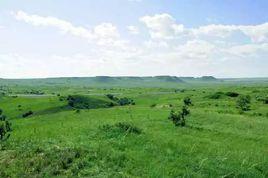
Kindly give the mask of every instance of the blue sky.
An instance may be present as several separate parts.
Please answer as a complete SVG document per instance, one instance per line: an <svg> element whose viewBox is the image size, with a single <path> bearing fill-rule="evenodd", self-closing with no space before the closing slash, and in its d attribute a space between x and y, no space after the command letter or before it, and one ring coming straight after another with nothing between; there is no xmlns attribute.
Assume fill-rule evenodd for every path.
<svg viewBox="0 0 268 178"><path fill-rule="evenodd" d="M60 0L0 0L0 77L9 78L63 77L63 76L130 75L140 76L155 75L195 76L212 75L218 77L268 77L268 1L262 0L173 0L79 0L74 1Z"/></svg>

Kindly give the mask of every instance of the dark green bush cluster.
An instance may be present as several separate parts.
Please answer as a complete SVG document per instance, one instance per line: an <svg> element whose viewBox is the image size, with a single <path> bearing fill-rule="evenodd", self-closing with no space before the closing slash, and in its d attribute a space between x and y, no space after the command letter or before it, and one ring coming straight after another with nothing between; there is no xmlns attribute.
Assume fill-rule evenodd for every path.
<svg viewBox="0 0 268 178"><path fill-rule="evenodd" d="M182 108L181 107L181 111L175 111L172 109L168 118L170 120L174 123L175 126L180 126L184 127L186 124L186 116L190 114L190 110L189 110L188 106L192 105L191 99L187 97L183 100L184 102L184 104Z"/></svg>
<svg viewBox="0 0 268 178"><path fill-rule="evenodd" d="M264 104L268 104L268 96L265 97L261 96L256 96L256 100L259 101L263 102Z"/></svg>
<svg viewBox="0 0 268 178"><path fill-rule="evenodd" d="M225 95L231 97L238 97L239 95L239 93L233 92L226 92Z"/></svg>
<svg viewBox="0 0 268 178"><path fill-rule="evenodd" d="M267 97L263 99L263 103L266 104L268 104L268 97Z"/></svg>
<svg viewBox="0 0 268 178"><path fill-rule="evenodd" d="M207 96L207 98L212 99L218 99L223 98L221 97L225 94L222 92L217 92L215 93L214 93L210 95Z"/></svg>
<svg viewBox="0 0 268 178"><path fill-rule="evenodd" d="M191 100L190 97L186 97L186 99L185 97L183 101L186 106L188 106L193 105Z"/></svg>
<svg viewBox="0 0 268 178"><path fill-rule="evenodd" d="M33 113L33 111L29 111L25 113L21 116L24 118L31 116Z"/></svg>
<svg viewBox="0 0 268 178"><path fill-rule="evenodd" d="M135 105L135 104L134 100L126 97L121 98L117 98L117 97L111 94L107 94L106 96L111 100L117 103L121 106L128 105Z"/></svg>
<svg viewBox="0 0 268 178"><path fill-rule="evenodd" d="M67 98L64 96L58 96L60 102L61 101L66 101Z"/></svg>
<svg viewBox="0 0 268 178"><path fill-rule="evenodd" d="M103 108L112 107L111 103L100 99L92 98L84 96L78 95L71 95L67 97L68 105L73 108L78 109L92 109Z"/></svg>
<svg viewBox="0 0 268 178"><path fill-rule="evenodd" d="M38 90L31 90L29 91L25 91L26 94L32 94L37 95L41 95L46 94L42 91Z"/></svg>
<svg viewBox="0 0 268 178"><path fill-rule="evenodd" d="M135 105L135 103L132 99L125 97L124 98L120 98L118 101L118 104L122 106L127 105Z"/></svg>
<svg viewBox="0 0 268 178"><path fill-rule="evenodd" d="M151 104L150 107L152 108L156 107L157 104L153 103L155 104Z"/></svg>
<svg viewBox="0 0 268 178"><path fill-rule="evenodd" d="M225 96L232 97L238 97L239 95L239 93L233 92L225 92L227 93L221 92L216 92L212 94L207 96L207 98L212 99L219 99Z"/></svg>
<svg viewBox="0 0 268 178"><path fill-rule="evenodd" d="M1 108L0 110L0 141L4 141L8 139L10 135L11 129L11 124L7 119L5 115L3 115L3 112Z"/></svg>
<svg viewBox="0 0 268 178"><path fill-rule="evenodd" d="M237 107L241 112L250 110L250 107L251 99L249 95L241 95L238 99L236 105Z"/></svg>

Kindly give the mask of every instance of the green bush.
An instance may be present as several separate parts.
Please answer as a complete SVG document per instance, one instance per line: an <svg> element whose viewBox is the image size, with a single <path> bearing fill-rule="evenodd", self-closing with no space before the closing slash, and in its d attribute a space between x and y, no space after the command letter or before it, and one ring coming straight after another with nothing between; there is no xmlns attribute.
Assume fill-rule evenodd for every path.
<svg viewBox="0 0 268 178"><path fill-rule="evenodd" d="M135 105L135 104L134 100L126 97L121 98L117 98L117 97L111 94L107 94L106 96L111 100L117 103L121 106L128 105Z"/></svg>
<svg viewBox="0 0 268 178"><path fill-rule="evenodd" d="M239 96L239 97L236 103L237 108L242 111L246 111L250 110L250 107L251 99L249 95L243 95Z"/></svg>
<svg viewBox="0 0 268 178"><path fill-rule="evenodd" d="M124 122L120 122L113 125L109 125L107 124L100 127L100 129L106 133L108 137L116 137L121 135L132 134L141 134L142 132L142 130L136 126L130 123Z"/></svg>
<svg viewBox="0 0 268 178"><path fill-rule="evenodd" d="M118 98L111 94L107 94L106 96L110 99L114 101L118 101Z"/></svg>
<svg viewBox="0 0 268 178"><path fill-rule="evenodd" d="M185 119L182 114L181 112L176 112L173 110L172 109L168 118L170 120L174 123L175 126L185 126Z"/></svg>
<svg viewBox="0 0 268 178"><path fill-rule="evenodd" d="M67 97L68 104L69 106L76 109L91 109L104 108L111 107L111 103L104 100L93 98L88 97L79 95L71 95Z"/></svg>
<svg viewBox="0 0 268 178"><path fill-rule="evenodd" d="M207 98L212 99L219 99L223 97L224 93L222 92L218 92L214 93L210 95L207 96Z"/></svg>
<svg viewBox="0 0 268 178"><path fill-rule="evenodd" d="M11 124L7 119L5 115L3 115L3 111L4 110L0 109L0 142L7 140L9 138L11 130Z"/></svg>
<svg viewBox="0 0 268 178"><path fill-rule="evenodd" d="M153 103L155 104L151 104L150 107L152 108L156 107L157 104Z"/></svg>
<svg viewBox="0 0 268 178"><path fill-rule="evenodd" d="M118 100L118 104L122 106L127 105L135 105L135 102L131 99L124 97L125 98L121 98Z"/></svg>
<svg viewBox="0 0 268 178"><path fill-rule="evenodd" d="M268 104L268 97L267 97L263 99L263 103L266 104Z"/></svg>
<svg viewBox="0 0 268 178"><path fill-rule="evenodd" d="M29 111L25 113L21 116L24 118L31 116L33 113L33 111Z"/></svg>
<svg viewBox="0 0 268 178"><path fill-rule="evenodd" d="M225 95L231 97L238 97L239 95L239 93L233 92L226 92Z"/></svg>
<svg viewBox="0 0 268 178"><path fill-rule="evenodd" d="M183 101L184 103L184 104L188 106L191 105L192 105L192 101L191 101L190 97L186 97L186 99L185 97Z"/></svg>
<svg viewBox="0 0 268 178"><path fill-rule="evenodd" d="M184 104L182 108L181 111L177 111L177 112L172 109L168 118L170 120L174 123L175 126L180 126L184 127L186 125L186 121L185 117L190 114L190 110L188 109L188 105L185 104L185 102L184 103ZM186 102L188 104L190 103Z"/></svg>

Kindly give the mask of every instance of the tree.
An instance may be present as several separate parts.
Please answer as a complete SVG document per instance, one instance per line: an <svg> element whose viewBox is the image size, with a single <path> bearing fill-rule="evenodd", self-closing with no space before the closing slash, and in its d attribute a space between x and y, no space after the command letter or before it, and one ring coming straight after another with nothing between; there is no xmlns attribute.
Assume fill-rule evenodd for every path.
<svg viewBox="0 0 268 178"><path fill-rule="evenodd" d="M172 109L168 118L170 120L174 123L175 126L179 126L184 127L186 124L186 116L190 114L190 110L189 110L187 105L186 105L184 101L184 104L181 110L182 111L177 111L177 112Z"/></svg>
<svg viewBox="0 0 268 178"><path fill-rule="evenodd" d="M241 110L242 111L246 111L250 110L250 107L251 99L249 95L243 95L239 96L239 97L236 104L237 108Z"/></svg>

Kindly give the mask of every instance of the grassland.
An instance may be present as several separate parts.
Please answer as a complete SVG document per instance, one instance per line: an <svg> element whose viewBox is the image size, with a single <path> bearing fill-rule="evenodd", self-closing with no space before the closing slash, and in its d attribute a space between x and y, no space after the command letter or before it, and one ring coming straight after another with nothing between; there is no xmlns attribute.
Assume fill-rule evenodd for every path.
<svg viewBox="0 0 268 178"><path fill-rule="evenodd" d="M253 82L245 81L239 83L232 81L225 82L215 81L195 81L191 83L176 81L169 81L157 85L158 81L154 81L155 87L136 85L132 82L127 88L127 82L121 85L108 83L95 85L78 83L71 85L64 83L57 85L53 83L26 81L1 81L1 91L6 95L0 96L0 107L13 125L10 138L2 144L2 149L0 153L0 177L154 177L268 177L268 105L261 100L268 96L268 82L260 81ZM64 98L70 95L79 95L94 99L94 101L109 101L105 94L112 94L118 97L126 97L135 100L135 105L104 107L92 109L74 109L68 106L68 102ZM186 127L176 127L168 118L171 109L180 110L184 97L190 97L193 103L190 108L191 114L187 116ZM251 95L251 109L242 113L236 108L237 97L226 96L225 92L235 92L241 95ZM31 110L34 114L23 119L22 115ZM221 91L220 97L210 97Z"/></svg>

